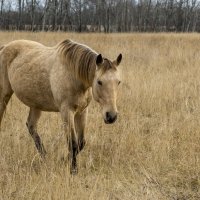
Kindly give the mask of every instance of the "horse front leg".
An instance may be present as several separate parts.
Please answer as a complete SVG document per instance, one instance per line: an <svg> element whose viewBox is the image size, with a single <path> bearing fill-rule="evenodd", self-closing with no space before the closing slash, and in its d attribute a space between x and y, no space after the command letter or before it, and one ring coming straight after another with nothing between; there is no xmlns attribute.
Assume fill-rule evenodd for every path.
<svg viewBox="0 0 200 200"><path fill-rule="evenodd" d="M69 158L70 168L70 172L71 174L75 174L78 172L76 156L77 156L77 151L78 147L77 142L75 129L74 120L74 116L75 116L73 111L72 111L65 105L61 107L61 116L63 125L63 129L65 137L69 152Z"/></svg>
<svg viewBox="0 0 200 200"><path fill-rule="evenodd" d="M76 113L75 118L75 125L77 136L78 148L77 153L79 153L84 147L86 142L85 141L85 128L87 120L87 116L88 110L87 108L81 113Z"/></svg>

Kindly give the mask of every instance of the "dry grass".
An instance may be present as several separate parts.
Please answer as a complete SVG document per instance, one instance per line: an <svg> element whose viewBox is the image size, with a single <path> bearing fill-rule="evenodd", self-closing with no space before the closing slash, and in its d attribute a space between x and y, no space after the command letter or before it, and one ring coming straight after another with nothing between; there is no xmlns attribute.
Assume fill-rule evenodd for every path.
<svg viewBox="0 0 200 200"><path fill-rule="evenodd" d="M170 199L177 200L200 199L200 35L196 34L113 34L109 35L99 34L45 33L38 33L0 32L0 44L16 39L29 39L38 41L51 46L66 38L70 38L88 45L110 58L114 59L121 52L124 58L121 68L123 73L123 79L120 91L118 103L120 114L119 120L113 125L104 125L97 103L93 102L89 109L89 117L86 136L87 146L79 157L79 174L73 177L69 175L65 167L59 163L59 149L63 147L57 142L61 128L61 122L58 114L50 113L44 113L39 125L40 134L50 155L47 164L42 163L37 153L32 140L28 134L25 125L27 114L27 108L14 97L12 99L9 105L2 125L0 145L0 200L6 200L10 199L21 200L31 199L36 200L52 200L77 199L86 200L90 199L99 200L107 199L112 200L161 200Z"/></svg>

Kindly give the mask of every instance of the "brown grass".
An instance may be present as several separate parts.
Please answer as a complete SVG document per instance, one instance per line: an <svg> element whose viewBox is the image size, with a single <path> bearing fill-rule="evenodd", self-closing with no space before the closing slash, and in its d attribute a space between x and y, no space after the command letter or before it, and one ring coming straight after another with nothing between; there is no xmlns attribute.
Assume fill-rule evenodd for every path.
<svg viewBox="0 0 200 200"><path fill-rule="evenodd" d="M14 199L19 200L66 200L77 199L86 200L90 199L99 200L161 200L170 199L177 200L200 199L200 35L196 34L96 34L49 33L0 32L0 45L15 39L29 39L41 42L47 45L54 45L63 39L70 38L88 45L109 58L114 59L121 52L124 58L121 68L123 76L123 80L120 89L118 103L120 114L119 120L113 125L105 125L100 114L99 106L93 102L89 109L89 117L86 136L87 142L86 147L79 157L79 174L73 177L69 175L66 169L59 161L59 149L63 148L59 143L59 134L61 130L61 123L59 114L49 113L44 113L39 124L40 134L50 155L46 165L42 162L37 153L34 145L25 125L28 109L13 96L5 115L2 125L0 145L0 200Z"/></svg>

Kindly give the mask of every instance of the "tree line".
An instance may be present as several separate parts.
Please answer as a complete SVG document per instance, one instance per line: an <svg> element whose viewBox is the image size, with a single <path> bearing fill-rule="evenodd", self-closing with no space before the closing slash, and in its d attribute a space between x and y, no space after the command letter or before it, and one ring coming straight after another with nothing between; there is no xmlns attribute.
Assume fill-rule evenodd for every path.
<svg viewBox="0 0 200 200"><path fill-rule="evenodd" d="M72 31L83 32L87 31L92 32L132 32L136 31L143 32L159 32L161 31L170 32L174 31L179 32L185 32L200 31L200 5L198 0L0 0L0 30L18 30L41 31Z"/></svg>

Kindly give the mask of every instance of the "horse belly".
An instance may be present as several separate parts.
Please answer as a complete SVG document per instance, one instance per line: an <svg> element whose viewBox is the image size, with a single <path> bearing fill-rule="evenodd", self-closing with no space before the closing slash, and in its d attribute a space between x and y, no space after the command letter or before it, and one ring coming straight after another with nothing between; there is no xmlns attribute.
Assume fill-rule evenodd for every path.
<svg viewBox="0 0 200 200"><path fill-rule="evenodd" d="M48 96L47 94L45 97L43 93L43 95L36 93L32 92L32 95L27 95L22 92L20 91L22 90L16 90L14 91L19 100L23 102L26 105L30 107L32 107L38 109L42 111L57 112L59 111L57 107L51 98L47 98Z"/></svg>
<svg viewBox="0 0 200 200"><path fill-rule="evenodd" d="M46 69L36 68L38 67L24 66L23 65L18 68L17 67L13 68L11 66L8 72L9 78L11 85L12 88L17 97L25 104L30 107L33 107L39 109L43 111L51 111L58 112L58 108L55 104L51 89L49 82L49 77L48 72Z"/></svg>

